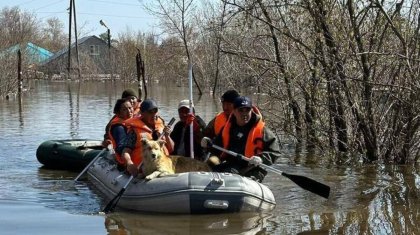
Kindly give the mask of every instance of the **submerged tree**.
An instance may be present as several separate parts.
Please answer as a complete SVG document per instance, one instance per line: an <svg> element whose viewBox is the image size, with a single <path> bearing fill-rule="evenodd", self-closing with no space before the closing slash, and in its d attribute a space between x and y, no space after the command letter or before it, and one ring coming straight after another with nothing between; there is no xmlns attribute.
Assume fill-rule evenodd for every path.
<svg viewBox="0 0 420 235"><path fill-rule="evenodd" d="M197 21L201 27L193 48L199 48L208 56L196 55L202 64L210 65L204 71L222 75L223 79L229 79L235 87L249 87L254 84L255 91L267 93L267 102L260 104L264 111L271 114L270 123L300 143L305 143L308 148L344 153L359 161L359 156L364 162L385 161L404 163L418 160L419 132L420 121L418 115L419 85L418 78L420 70L419 61L419 3L415 1L405 2L356 1L318 0L285 1L245 0L223 0L213 6L206 16L207 20ZM211 80L202 76L204 82L209 85ZM215 9L223 9L211 17ZM223 63L214 63L219 60Z"/></svg>

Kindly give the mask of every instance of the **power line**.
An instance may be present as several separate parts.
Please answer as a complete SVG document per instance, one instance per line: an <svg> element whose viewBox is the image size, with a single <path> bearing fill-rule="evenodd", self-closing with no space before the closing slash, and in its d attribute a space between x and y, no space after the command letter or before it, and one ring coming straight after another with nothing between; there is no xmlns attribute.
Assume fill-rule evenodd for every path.
<svg viewBox="0 0 420 235"><path fill-rule="evenodd" d="M137 16L115 15L103 14L99 14L84 12L79 12L76 14L84 15L101 16L115 17L120 18L136 18L141 19L150 18L154 18L150 16ZM36 13L43 14L64 14L64 13L68 14L68 12L66 11L48 12L47 11L43 12L38 12Z"/></svg>
<svg viewBox="0 0 420 235"><path fill-rule="evenodd" d="M141 8L141 5L139 4L124 3L118 2L108 1L100 0L88 0L86 1L95 2L107 3L111 4L120 5L135 6L140 6Z"/></svg>
<svg viewBox="0 0 420 235"><path fill-rule="evenodd" d="M84 15L101 16L117 17L118 18L137 18L141 19L148 18L153 18L153 17L131 16L114 15L104 14L86 13L88 12L79 12L78 14Z"/></svg>
<svg viewBox="0 0 420 235"><path fill-rule="evenodd" d="M18 6L24 5L30 3L31 3L37 0L32 0L30 1L29 1L15 5Z"/></svg>
<svg viewBox="0 0 420 235"><path fill-rule="evenodd" d="M65 0L61 0L51 3L47 4L49 5L45 5L41 7L34 9L34 12L38 11L40 9L48 7L64 1Z"/></svg>

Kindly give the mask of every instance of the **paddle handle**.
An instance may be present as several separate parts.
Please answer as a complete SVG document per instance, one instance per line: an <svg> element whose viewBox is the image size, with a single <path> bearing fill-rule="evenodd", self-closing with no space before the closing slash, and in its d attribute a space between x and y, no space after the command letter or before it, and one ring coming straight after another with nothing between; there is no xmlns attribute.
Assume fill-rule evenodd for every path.
<svg viewBox="0 0 420 235"><path fill-rule="evenodd" d="M79 178L89 169L91 165L93 165L104 152L105 150L106 152L107 148L105 148L99 152L95 157L79 174L74 180L74 181L78 181Z"/></svg>
<svg viewBox="0 0 420 235"><path fill-rule="evenodd" d="M329 186L309 178L304 176L289 174L275 168L262 163L260 163L259 166L274 173L276 173L285 177L289 179L302 188L318 195L327 199L329 198L330 192L330 188ZM249 161L250 159L242 155L213 144L208 140L204 140L207 142L206 145L209 145L214 148L221 151L231 155L235 157L239 157L244 160Z"/></svg>
<svg viewBox="0 0 420 235"><path fill-rule="evenodd" d="M192 82L193 84L193 79L192 68L193 70L191 58L189 56L188 65L188 69L189 87L189 92L190 110L190 114L193 114L193 106L192 108L193 100L193 88ZM194 130L193 123L192 121L189 126L190 130L189 142L190 146L190 157L193 158L194 158L194 141L193 137L194 135L193 128Z"/></svg>
<svg viewBox="0 0 420 235"><path fill-rule="evenodd" d="M173 117L172 117L167 126L170 127L172 126L176 119ZM158 138L158 140L162 138L163 137L165 133L163 131Z"/></svg>
<svg viewBox="0 0 420 235"><path fill-rule="evenodd" d="M130 176L126 183L123 187L122 189L124 189L124 192L125 190L134 178L133 174L132 176L131 174Z"/></svg>
<svg viewBox="0 0 420 235"><path fill-rule="evenodd" d="M250 159L246 157L245 156L229 150L223 148L216 145L212 145L212 147L216 149L226 153L235 157L240 157L242 160L249 161ZM273 172L280 174L284 174L283 173L282 171L267 165L263 163L260 163L259 166L263 166L261 167L268 169Z"/></svg>

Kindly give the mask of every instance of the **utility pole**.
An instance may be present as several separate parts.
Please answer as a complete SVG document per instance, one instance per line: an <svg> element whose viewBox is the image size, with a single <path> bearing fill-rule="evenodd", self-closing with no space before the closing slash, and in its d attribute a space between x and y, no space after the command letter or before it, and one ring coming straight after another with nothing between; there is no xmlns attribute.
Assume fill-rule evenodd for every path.
<svg viewBox="0 0 420 235"><path fill-rule="evenodd" d="M20 98L21 95L23 86L22 77L22 62L21 55L21 51L20 48L17 52L18 58L18 94Z"/></svg>
<svg viewBox="0 0 420 235"><path fill-rule="evenodd" d="M111 38L110 31L109 27L105 24L103 20L100 20L100 24L106 28L107 30L107 35L108 51L108 58L110 70L110 79L113 80L113 70L111 54Z"/></svg>
<svg viewBox="0 0 420 235"><path fill-rule="evenodd" d="M78 76L79 80L81 79L80 62L79 58L78 45L78 41L77 28L76 13L75 4L75 0L73 0L73 10L74 22L75 28L74 26L75 34L75 43L77 64Z"/></svg>
<svg viewBox="0 0 420 235"><path fill-rule="evenodd" d="M70 79L71 67L71 32L72 32L71 28L72 22L72 18L73 0L70 0L70 4L68 11L69 9L69 30L68 53L68 63L67 70L68 74L67 78Z"/></svg>

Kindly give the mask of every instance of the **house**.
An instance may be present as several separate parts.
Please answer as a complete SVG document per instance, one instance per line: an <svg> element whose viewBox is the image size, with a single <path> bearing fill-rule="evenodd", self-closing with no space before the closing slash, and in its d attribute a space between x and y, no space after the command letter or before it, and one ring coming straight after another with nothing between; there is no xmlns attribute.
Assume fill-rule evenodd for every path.
<svg viewBox="0 0 420 235"><path fill-rule="evenodd" d="M80 69L82 75L95 75L112 74L112 63L110 63L113 59L116 51L112 46L110 51L107 42L94 35L85 37L78 40L78 49ZM41 71L48 75L61 74L67 74L68 70L68 46L59 51L47 61L42 64ZM75 44L74 42L71 46L71 62L70 69L73 74L77 71L77 56Z"/></svg>
<svg viewBox="0 0 420 235"><path fill-rule="evenodd" d="M30 42L27 43L22 45L18 44L17 44L6 49L1 52L0 51L0 56L5 56L3 55L11 56L16 55L18 50L20 49L22 54L22 60L27 64L31 66L34 65L39 65L46 61L53 56L53 53L49 51Z"/></svg>

